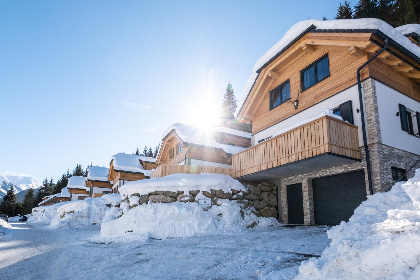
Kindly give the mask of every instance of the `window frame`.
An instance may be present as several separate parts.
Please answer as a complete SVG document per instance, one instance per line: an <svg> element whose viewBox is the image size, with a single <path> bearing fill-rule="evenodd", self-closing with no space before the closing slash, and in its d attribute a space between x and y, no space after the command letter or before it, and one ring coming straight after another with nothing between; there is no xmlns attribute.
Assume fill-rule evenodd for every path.
<svg viewBox="0 0 420 280"><path fill-rule="evenodd" d="M175 150L173 146L171 149L170 147L169 154L169 159L172 160L175 156Z"/></svg>
<svg viewBox="0 0 420 280"><path fill-rule="evenodd" d="M278 107L282 104L286 103L287 101L291 100L291 95L290 97L291 92L290 79L288 79L286 80L274 88L269 92L269 109L270 111ZM289 84L289 98L285 100L282 100L282 90L286 84ZM277 90L278 92L279 90L280 102L280 103L274 107L273 108L274 100L273 96Z"/></svg>
<svg viewBox="0 0 420 280"><path fill-rule="evenodd" d="M407 181L407 176L406 172L407 172L405 169L393 166L391 166L391 172L392 180L396 182L397 182L398 178L399 180L401 176L404 175L401 179L401 181ZM396 172L396 177L394 177L394 172ZM398 172L401 172L401 174L400 176Z"/></svg>
<svg viewBox="0 0 420 280"><path fill-rule="evenodd" d="M324 80L331 76L330 69L330 67L329 54L327 53L325 54L313 62L309 65L304 68L300 71L301 87L301 92L303 92L314 86ZM318 74L316 65L325 59L328 59L328 75L323 78L319 80L318 79ZM314 66L315 72L315 83L305 88L304 81L304 73L308 70L313 67Z"/></svg>
<svg viewBox="0 0 420 280"><path fill-rule="evenodd" d="M179 143L178 142L177 149L177 154L181 154L182 152L182 145Z"/></svg>

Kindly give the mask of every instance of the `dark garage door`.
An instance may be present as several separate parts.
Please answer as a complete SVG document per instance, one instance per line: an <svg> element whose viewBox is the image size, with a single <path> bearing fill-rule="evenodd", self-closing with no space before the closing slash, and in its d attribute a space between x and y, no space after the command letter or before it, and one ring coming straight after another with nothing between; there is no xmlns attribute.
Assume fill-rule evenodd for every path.
<svg viewBox="0 0 420 280"><path fill-rule="evenodd" d="M288 185L287 188L288 213L288 223L291 224L303 224L304 222L303 202L302 185L301 183L297 183L299 184Z"/></svg>
<svg viewBox="0 0 420 280"><path fill-rule="evenodd" d="M312 182L313 186L314 207L315 223L321 225L336 225L343 221L348 221L353 214L355 209L367 198L364 170L354 172L331 176L314 179Z"/></svg>

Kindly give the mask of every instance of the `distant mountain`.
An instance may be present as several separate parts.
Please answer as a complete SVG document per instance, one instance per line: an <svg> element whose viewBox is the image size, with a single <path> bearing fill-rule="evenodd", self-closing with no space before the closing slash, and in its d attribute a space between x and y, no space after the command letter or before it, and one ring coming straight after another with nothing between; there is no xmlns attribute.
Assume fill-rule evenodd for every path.
<svg viewBox="0 0 420 280"><path fill-rule="evenodd" d="M33 178L28 176L4 175L6 174L0 173L0 199L2 199L4 195L5 195L12 185L13 185L16 194L29 189L30 188L32 188L36 189L42 186L43 185ZM22 200L20 198L20 194L18 200Z"/></svg>

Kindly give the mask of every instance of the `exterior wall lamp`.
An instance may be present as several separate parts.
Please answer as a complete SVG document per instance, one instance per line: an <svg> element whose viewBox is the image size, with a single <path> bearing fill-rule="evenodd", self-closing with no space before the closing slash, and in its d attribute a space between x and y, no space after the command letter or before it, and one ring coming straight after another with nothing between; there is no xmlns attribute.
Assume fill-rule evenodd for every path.
<svg viewBox="0 0 420 280"><path fill-rule="evenodd" d="M293 100L293 103L292 103L296 111L298 108L299 102L297 98L294 102Z"/></svg>

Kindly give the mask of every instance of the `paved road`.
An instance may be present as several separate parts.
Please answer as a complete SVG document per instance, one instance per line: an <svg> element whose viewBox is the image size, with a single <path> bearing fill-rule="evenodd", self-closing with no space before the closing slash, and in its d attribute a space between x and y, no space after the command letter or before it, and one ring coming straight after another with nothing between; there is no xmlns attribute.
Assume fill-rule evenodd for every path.
<svg viewBox="0 0 420 280"><path fill-rule="evenodd" d="M309 227L257 229L231 234L192 238L183 238L164 240L152 240L145 244L134 242L102 244L90 240L99 234L99 227L91 227L87 229L50 229L45 226L31 225L15 221L6 235L0 237L0 280L21 279L162 279L271 279L270 275L292 279L300 262L309 258L320 254L329 243L325 227Z"/></svg>

